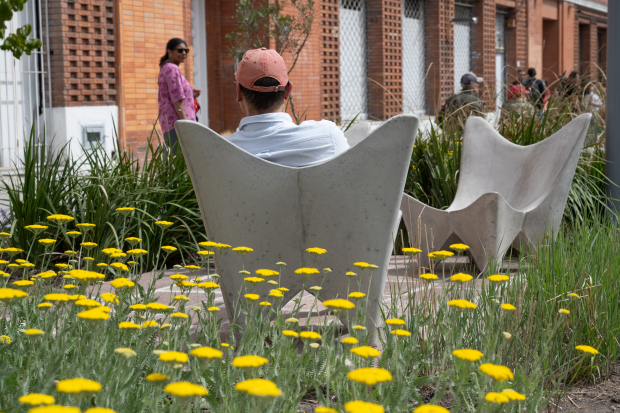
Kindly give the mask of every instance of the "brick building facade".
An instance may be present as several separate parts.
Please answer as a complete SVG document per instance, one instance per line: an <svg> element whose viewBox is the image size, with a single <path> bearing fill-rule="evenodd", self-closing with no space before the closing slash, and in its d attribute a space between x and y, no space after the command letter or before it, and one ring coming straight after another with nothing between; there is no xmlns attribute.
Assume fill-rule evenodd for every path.
<svg viewBox="0 0 620 413"><path fill-rule="evenodd" d="M383 120L404 112L433 115L448 97L459 89L458 80L462 74L470 70L485 79L487 106L493 111L503 85L516 79L518 69L536 68L540 76L552 85L562 73L577 70L589 79L602 81L606 57L607 0L316 0L313 30L291 75L295 108L308 119L349 119L356 114L361 118ZM201 89L199 121L219 132L234 130L242 116L235 100L234 65L224 36L234 30L236 0L49 0L49 41L53 115L60 119L54 129L59 137L78 138L81 130L101 126L101 139L114 139L113 127L117 128L121 145L142 153L157 117L157 86L158 64L168 38L183 37L192 51L181 71L195 87ZM292 56L284 56L289 64Z"/></svg>

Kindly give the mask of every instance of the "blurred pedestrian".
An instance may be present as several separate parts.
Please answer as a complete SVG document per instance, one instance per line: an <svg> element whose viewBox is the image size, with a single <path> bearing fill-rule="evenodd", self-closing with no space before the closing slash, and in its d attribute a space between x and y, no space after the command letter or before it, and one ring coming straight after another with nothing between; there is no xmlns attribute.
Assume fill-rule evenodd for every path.
<svg viewBox="0 0 620 413"><path fill-rule="evenodd" d="M535 68L529 68L527 72L528 76L527 80L522 84L530 93L529 97L531 102L539 111L543 109L544 105L544 98L546 93L546 89L545 83L541 80L536 78L537 73Z"/></svg>
<svg viewBox="0 0 620 413"><path fill-rule="evenodd" d="M174 38L169 40L166 46L166 54L161 57L159 64L160 70L158 79L159 87L158 97L159 109L159 120L164 136L164 141L174 154L176 154L177 148L177 136L174 125L177 120L196 120L196 112L194 100L200 95L201 91L193 88L183 75L179 66L186 61L190 50L184 40L178 38Z"/></svg>
<svg viewBox="0 0 620 413"><path fill-rule="evenodd" d="M451 123L456 122L460 128L470 116L479 116L484 117L485 114L483 101L476 95L479 85L479 83L483 82L483 78L477 76L470 72L465 74L461 78L461 92L450 97L442 107L437 116L437 125L441 125L448 122Z"/></svg>

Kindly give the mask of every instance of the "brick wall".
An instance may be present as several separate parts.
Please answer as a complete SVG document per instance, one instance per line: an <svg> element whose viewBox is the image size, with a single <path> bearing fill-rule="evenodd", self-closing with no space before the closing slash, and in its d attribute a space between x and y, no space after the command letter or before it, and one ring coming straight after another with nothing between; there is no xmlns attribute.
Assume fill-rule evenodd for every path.
<svg viewBox="0 0 620 413"><path fill-rule="evenodd" d="M116 58L114 16L114 0L77 0L70 2L63 0L53 0L48 4L50 38L52 90L52 106L83 106L112 105L116 104L116 73L115 64Z"/></svg>
<svg viewBox="0 0 620 413"><path fill-rule="evenodd" d="M339 0L323 0L316 4L319 6L318 14L320 35L320 72L321 108L320 117L324 119L340 119L340 94L339 71L339 10Z"/></svg>
<svg viewBox="0 0 620 413"><path fill-rule="evenodd" d="M158 117L158 104L157 100L158 88L159 59L165 54L166 43L173 37L183 38L192 49L191 22L191 0L116 0L119 8L119 19L118 23L119 37L122 41L119 59L119 92L122 96L123 104L119 109L119 122L121 126L121 137L124 144L140 154L144 152L148 138ZM181 71L189 82L193 84L192 55L191 51L187 60L181 67Z"/></svg>
<svg viewBox="0 0 620 413"><path fill-rule="evenodd" d="M527 49L528 44L527 39L527 2L523 2L518 9L514 9L510 10L507 20L514 20L514 27L507 27L505 32L506 40L506 55L507 83L510 84L516 80L521 81L518 77L518 70L528 70ZM519 61L519 66L516 65Z"/></svg>
<svg viewBox="0 0 620 413"><path fill-rule="evenodd" d="M445 100L453 94L454 86L454 53L453 30L450 20L454 15L454 2L450 0L434 0L426 2L426 37L427 41L426 54L426 61L429 68L427 80L427 107L430 113L434 114L445 102Z"/></svg>
<svg viewBox="0 0 620 413"><path fill-rule="evenodd" d="M402 0L367 0L368 64L369 115L371 119L384 120L403 112L402 103L403 99L402 94Z"/></svg>
<svg viewBox="0 0 620 413"><path fill-rule="evenodd" d="M496 9L495 0L477 0L474 2L473 15L478 17L478 24L472 24L472 70L476 75L481 76L485 80L481 97L489 107L494 104L495 98L495 62L496 46L495 39Z"/></svg>

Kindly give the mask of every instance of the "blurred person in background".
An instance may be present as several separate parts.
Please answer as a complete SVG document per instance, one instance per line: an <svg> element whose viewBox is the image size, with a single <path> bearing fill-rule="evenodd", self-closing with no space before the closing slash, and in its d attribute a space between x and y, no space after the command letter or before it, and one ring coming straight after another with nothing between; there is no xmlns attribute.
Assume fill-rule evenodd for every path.
<svg viewBox="0 0 620 413"><path fill-rule="evenodd" d="M463 126L467 118L474 116L478 116L485 117L484 104L482 100L476 94L479 88L479 84L483 82L483 78L477 76L470 72L465 74L461 78L461 92L451 96L445 103L440 110L437 116L437 125L441 126L445 123L456 123L459 129Z"/></svg>
<svg viewBox="0 0 620 413"><path fill-rule="evenodd" d="M537 73L535 68L529 68L527 72L528 77L522 85L530 92L529 97L531 102L536 108L540 112L543 108L545 103L544 100L546 93L547 89L545 83L541 80L536 78Z"/></svg>
<svg viewBox="0 0 620 413"><path fill-rule="evenodd" d="M173 126L177 120L196 120L196 112L195 99L200 95L201 91L193 88L183 75L179 67L187 58L190 51L185 41L178 38L171 38L166 45L166 54L161 57L159 64L160 70L158 79L159 89L158 93L159 115L159 122L164 134L164 142L175 155L178 147L176 131Z"/></svg>
<svg viewBox="0 0 620 413"><path fill-rule="evenodd" d="M534 107L531 103L529 98L530 94L526 87L515 81L511 87L507 91L506 98L501 110L501 122L507 125L514 122L528 122L530 118L535 112ZM506 137L510 140L509 136Z"/></svg>

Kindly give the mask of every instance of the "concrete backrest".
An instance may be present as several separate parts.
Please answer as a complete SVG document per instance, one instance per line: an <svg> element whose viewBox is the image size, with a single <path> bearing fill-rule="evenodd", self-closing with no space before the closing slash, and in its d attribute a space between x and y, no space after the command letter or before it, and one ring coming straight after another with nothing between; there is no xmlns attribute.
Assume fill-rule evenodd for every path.
<svg viewBox="0 0 620 413"><path fill-rule="evenodd" d="M567 180L569 186L572 180L583 144L583 138L588 127L591 114L582 114L555 134L538 143L527 146L520 146L512 143L504 138L481 118L473 117L467 120L463 142L459 182L457 192L449 210L459 210L467 207L486 193L499 193L514 210L527 211L536 207L556 185L558 179Z"/></svg>
<svg viewBox="0 0 620 413"><path fill-rule="evenodd" d="M196 194L207 234L209 239L235 246L249 246L255 250L245 257L245 268L251 271L263 268L276 269L275 263L281 261L288 263L281 280L281 285L291 290L285 293L284 303L300 291L302 277L293 273L295 269L306 266L320 268L329 267L334 270L324 281L321 299L346 296L348 281L346 271L359 271L352 265L359 260L380 266L371 279L364 277L361 291L368 292L370 280L370 316L377 321L380 316L378 305L386 279L386 268L392 248L392 232L397 228L401 198L419 121L415 116L401 115L390 119L362 142L331 160L310 167L294 168L271 163L247 153L213 131L196 122L178 121L175 126ZM218 267L226 306L229 314L242 289L241 257L229 250L223 254ZM311 247L327 248L327 254L320 256L315 264L305 249ZM271 286L265 282L257 285L257 291L264 299ZM319 285L323 276L314 276L309 285Z"/></svg>
<svg viewBox="0 0 620 413"><path fill-rule="evenodd" d="M371 126L369 122L360 122L351 126L344 134L350 147L352 147L356 145L363 140L370 134Z"/></svg>

